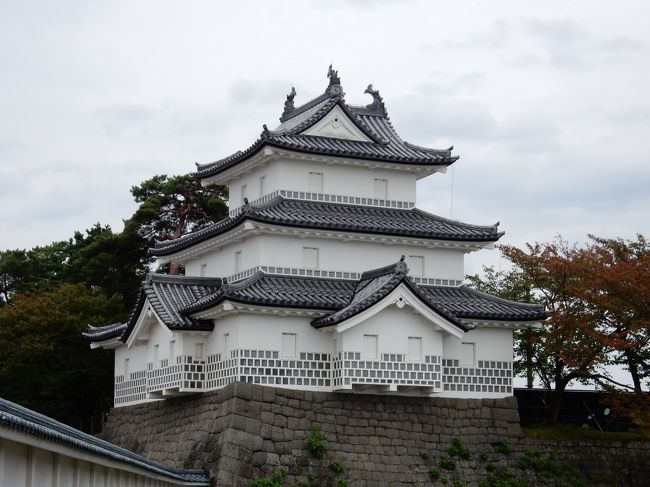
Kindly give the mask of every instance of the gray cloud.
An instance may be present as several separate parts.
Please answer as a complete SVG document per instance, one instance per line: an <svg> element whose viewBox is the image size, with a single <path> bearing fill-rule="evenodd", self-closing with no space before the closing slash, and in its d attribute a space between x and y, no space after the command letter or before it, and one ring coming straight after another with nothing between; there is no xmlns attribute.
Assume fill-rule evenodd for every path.
<svg viewBox="0 0 650 487"><path fill-rule="evenodd" d="M340 1L334 2L296 2L285 8L261 3L254 9L235 3L200 2L182 10L173 4L147 1L106 6L80 2L54 6L15 2L2 10L0 35L0 62L6 67L0 80L0 163L1 247L27 247L65 238L99 221L121 229L121 221L135 210L128 188L157 173L178 174L192 171L194 162L212 161L249 146L259 134L263 123L274 126L291 85L297 86L297 104L320 94L326 85L325 69L334 60L351 103L369 103L362 91L371 80L381 90L396 128L407 141L435 147L455 146L461 158L454 166L454 217L481 224L501 220L509 243L551 239L558 232L573 240L592 232L612 236L650 233L647 160L650 149L646 134L650 116L647 5L632 0L625 9L605 3L590 9L559 1L547 2L538 13L522 2L492 4L488 9L467 0L442 5L426 2ZM419 182L419 206L449 217L452 170ZM468 257L489 262L496 253L484 252Z"/></svg>

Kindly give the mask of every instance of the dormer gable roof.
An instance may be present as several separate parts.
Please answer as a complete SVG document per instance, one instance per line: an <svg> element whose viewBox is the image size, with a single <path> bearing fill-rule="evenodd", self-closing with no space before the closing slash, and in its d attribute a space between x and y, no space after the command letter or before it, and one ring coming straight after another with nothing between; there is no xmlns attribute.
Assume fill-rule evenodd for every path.
<svg viewBox="0 0 650 487"><path fill-rule="evenodd" d="M334 312L312 320L311 324L316 328L338 325L367 310L387 297L400 286L405 286L423 305L449 322L463 332L468 330L461 320L442 306L428 299L419 286L411 280L408 274L408 268L405 262L405 256L402 256L399 262L388 266L363 273L347 305Z"/></svg>
<svg viewBox="0 0 650 487"><path fill-rule="evenodd" d="M144 304L148 302L165 326L172 330L187 331L211 331L214 326L212 319L196 318L225 301L268 308L286 308L312 310L323 314L310 322L316 328L333 326L362 313L401 287L417 300L419 306L430 310L461 333L467 330L475 321L530 323L545 320L546 314L543 305L514 302L486 294L466 287L428 286L415 283L409 276L406 264L402 261L363 273L358 280L276 275L259 272L241 281L230 283L221 278L204 278L151 274L143 283L140 298L130 319L125 324L115 324L104 327L91 327L83 336L101 347L109 337L126 343L144 310Z"/></svg>

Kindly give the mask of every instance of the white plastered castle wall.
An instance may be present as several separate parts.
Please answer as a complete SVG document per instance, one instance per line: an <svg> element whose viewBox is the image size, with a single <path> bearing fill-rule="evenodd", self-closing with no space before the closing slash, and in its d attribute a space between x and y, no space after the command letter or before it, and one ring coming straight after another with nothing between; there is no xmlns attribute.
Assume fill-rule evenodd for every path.
<svg viewBox="0 0 650 487"><path fill-rule="evenodd" d="M311 191L332 194L376 198L375 189L375 179L382 179L387 181L387 193L385 199L412 202L416 202L416 175L412 173L386 169L336 164L329 164L317 161L311 161L280 159L261 167L256 167L249 173L229 182L229 187L232 209L242 205L242 186L246 185L245 194L250 201L280 189L299 191ZM317 173L322 174L322 188L310 188L310 173ZM264 183L260 184L261 177L264 177ZM263 186L263 194L259 194Z"/></svg>
<svg viewBox="0 0 650 487"><path fill-rule="evenodd" d="M396 245L350 241L346 242L334 239L306 238L299 239L289 236L263 234L251 236L242 241L227 244L217 251L212 251L184 263L187 276L200 276L202 265L206 276L227 276L235 273L235 252L240 252L240 271L259 265L303 268L303 247L318 248L318 268L324 270L360 272L384 266L399 259L401 255L410 256L422 256L424 268L423 276L460 280L464 279L464 250L435 248L431 249L418 246ZM411 276L417 276L415 269L411 269Z"/></svg>
<svg viewBox="0 0 650 487"><path fill-rule="evenodd" d="M185 276L212 277L216 276L223 277L234 274L239 271L251 268L262 264L262 247L266 244L264 236L251 236L242 240L228 243L218 250L214 251L209 251L195 258L185 261L179 261L185 265ZM237 252L239 252L239 256L235 257Z"/></svg>
<svg viewBox="0 0 650 487"><path fill-rule="evenodd" d="M385 354L408 354L408 337L421 338L422 347L420 361L424 360L425 355L443 356L443 338L447 333L439 330L421 315L412 311L408 306L401 309L392 304L363 322L337 334L337 350L342 351L351 351L360 352L362 359L373 359ZM377 355L372 357L365 356L364 349L364 336L377 336Z"/></svg>
<svg viewBox="0 0 650 487"><path fill-rule="evenodd" d="M246 349L281 351L282 345L282 333L296 334L296 352L307 352L332 353L332 343L331 335L313 328L310 324L310 318L294 316L276 316L268 314L237 314L228 316L215 322L215 327L209 338L208 345L209 353L224 353L224 335L229 334L230 349Z"/></svg>

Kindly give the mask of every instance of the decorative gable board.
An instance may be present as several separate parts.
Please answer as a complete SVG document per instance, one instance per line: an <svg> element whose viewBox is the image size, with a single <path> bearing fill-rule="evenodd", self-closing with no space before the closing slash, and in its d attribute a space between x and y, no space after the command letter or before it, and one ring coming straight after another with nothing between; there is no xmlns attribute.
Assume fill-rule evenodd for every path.
<svg viewBox="0 0 650 487"><path fill-rule="evenodd" d="M403 284L401 284L384 298L367 309L359 313L336 325L336 332L341 333L355 326L364 322L381 311L390 306L394 305L401 310L407 306L409 311L420 315L437 329L457 338L461 338L464 332L455 325L442 316L433 311Z"/></svg>
<svg viewBox="0 0 650 487"><path fill-rule="evenodd" d="M309 135L344 139L367 142L373 141L365 135L343 111L339 106L336 106L318 122L306 130L301 133L304 135Z"/></svg>
<svg viewBox="0 0 650 487"><path fill-rule="evenodd" d="M170 338L173 336L173 332L168 328L153 309L148 300L144 304L141 311L135 326L128 338L127 337L126 345L130 348L139 342L141 342L149 340L151 332L151 327L158 324Z"/></svg>

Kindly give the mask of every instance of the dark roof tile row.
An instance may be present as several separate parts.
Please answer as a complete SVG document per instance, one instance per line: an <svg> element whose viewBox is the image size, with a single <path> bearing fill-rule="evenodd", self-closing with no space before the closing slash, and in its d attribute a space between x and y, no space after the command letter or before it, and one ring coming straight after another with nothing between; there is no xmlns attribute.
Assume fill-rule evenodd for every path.
<svg viewBox="0 0 650 487"><path fill-rule="evenodd" d="M227 218L178 239L159 242L150 250L151 254L158 256L169 255L226 232L241 223L246 219L266 223L305 228L323 229L382 235L412 237L436 240L470 242L468 241L489 242L498 240L504 233L499 232L496 225L482 226L468 224L444 218L416 209L409 210L287 199L280 196L267 203L257 206L247 206L244 211L234 217Z"/></svg>
<svg viewBox="0 0 650 487"><path fill-rule="evenodd" d="M211 486L212 475L207 469L201 470L187 470L170 468L152 461L123 448L82 432L48 417L6 400L0 398L0 426L23 432L32 436L90 454L98 455L123 464L129 468L135 467L143 469L172 481L176 481L184 485Z"/></svg>
<svg viewBox="0 0 650 487"><path fill-rule="evenodd" d="M248 278L231 285L218 278L197 278L178 276L151 275L143 285L142 300L147 297L158 314L170 329L183 330L212 330L214 325L211 321L192 318L192 314L208 309L225 301L258 306L309 309L322 311L323 315L313 320L312 325L316 327L330 326L341 322L363 311L382 299L403 283L431 309L463 330L467 329L464 320L536 321L545 319L546 315L543 305L522 303L506 300L465 287L446 287L418 285L407 274L406 264L402 260L396 264L364 273L358 281L294 276L271 275L260 272ZM120 340L125 341L133 330L142 308L141 303L121 332ZM101 328L92 328L84 335L92 341L100 341L106 339Z"/></svg>

